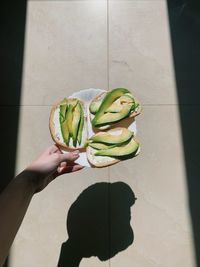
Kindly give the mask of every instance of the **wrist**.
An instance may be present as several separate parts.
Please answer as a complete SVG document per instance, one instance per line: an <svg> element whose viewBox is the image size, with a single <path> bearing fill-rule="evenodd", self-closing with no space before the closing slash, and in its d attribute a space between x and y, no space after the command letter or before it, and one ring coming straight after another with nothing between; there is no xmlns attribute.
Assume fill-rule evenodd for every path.
<svg viewBox="0 0 200 267"><path fill-rule="evenodd" d="M23 170L20 174L16 176L15 180L20 183L24 185L22 186L25 186L27 191L28 191L34 194L37 190L37 186L38 182L37 182L39 178L38 179L38 174L35 173L31 171L27 168L28 169Z"/></svg>

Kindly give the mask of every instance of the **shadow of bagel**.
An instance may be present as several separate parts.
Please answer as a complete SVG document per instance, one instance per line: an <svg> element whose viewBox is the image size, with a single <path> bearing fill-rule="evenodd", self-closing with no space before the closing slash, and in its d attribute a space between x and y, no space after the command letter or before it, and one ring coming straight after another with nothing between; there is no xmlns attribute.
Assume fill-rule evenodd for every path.
<svg viewBox="0 0 200 267"><path fill-rule="evenodd" d="M118 253L129 247L133 242L134 238L134 234L130 224L131 216L130 208L135 202L135 195L129 186L122 182L118 182L114 183L97 183L84 190L70 207L67 218L67 222L68 240L62 244L58 265L58 267L77 267L83 258L88 258L94 256L98 257L100 261L105 261L113 257Z"/></svg>

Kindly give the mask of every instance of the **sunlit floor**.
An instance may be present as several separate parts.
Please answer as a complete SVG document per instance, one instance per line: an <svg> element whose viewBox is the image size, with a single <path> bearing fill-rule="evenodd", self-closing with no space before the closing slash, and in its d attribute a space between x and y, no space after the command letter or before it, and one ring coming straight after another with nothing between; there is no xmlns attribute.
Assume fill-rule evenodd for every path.
<svg viewBox="0 0 200 267"><path fill-rule="evenodd" d="M100 266L149 267L163 266L168 267L195 267L195 261L192 231L188 202L188 196L177 95L176 91L167 8L165 0L137 0L109 1L109 5L105 0L60 1L28 1L23 77L18 144L17 151L17 166L16 173L24 168L46 147L52 143L48 128L48 119L51 105L61 98L78 90L92 87L105 89L119 87L125 87L131 89L143 104L143 113L137 118L138 137L142 147L140 155L136 158L105 169L93 169L87 168L82 171L72 175L66 175L55 181L42 192L34 197L24 221L18 233L12 249L9 267L56 267L60 252L61 244L67 240L66 220L68 211L71 205L85 188L93 184L101 182L111 182L122 181L130 186L138 199L131 210L131 223L134 233L134 242L127 249L120 252L108 261L101 261L96 257L84 258L81 262L80 267L96 267Z"/></svg>

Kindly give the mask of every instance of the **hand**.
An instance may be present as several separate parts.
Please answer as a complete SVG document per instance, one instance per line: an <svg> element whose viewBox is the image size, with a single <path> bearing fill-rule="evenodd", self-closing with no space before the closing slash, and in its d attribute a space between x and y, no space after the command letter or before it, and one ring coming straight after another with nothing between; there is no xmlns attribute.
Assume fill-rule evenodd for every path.
<svg viewBox="0 0 200 267"><path fill-rule="evenodd" d="M26 168L24 172L33 178L33 180L35 188L35 192L38 192L45 188L49 183L57 177L65 173L74 172L79 170L83 168L84 167L80 165L73 162L79 157L79 152L78 150L71 152L63 154L60 150L56 145L53 145L50 147L40 155L38 159L37 159L27 168Z"/></svg>

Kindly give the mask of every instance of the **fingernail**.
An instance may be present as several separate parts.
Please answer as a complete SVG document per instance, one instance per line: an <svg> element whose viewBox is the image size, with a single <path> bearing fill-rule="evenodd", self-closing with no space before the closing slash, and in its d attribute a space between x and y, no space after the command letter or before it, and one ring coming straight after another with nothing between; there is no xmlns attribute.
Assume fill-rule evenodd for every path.
<svg viewBox="0 0 200 267"><path fill-rule="evenodd" d="M77 154L74 154L73 152L73 158L77 158L81 155Z"/></svg>
<svg viewBox="0 0 200 267"><path fill-rule="evenodd" d="M74 155L79 155L79 151L77 150L72 152Z"/></svg>

